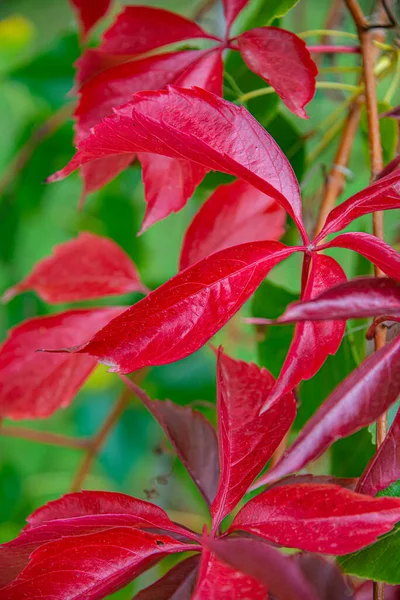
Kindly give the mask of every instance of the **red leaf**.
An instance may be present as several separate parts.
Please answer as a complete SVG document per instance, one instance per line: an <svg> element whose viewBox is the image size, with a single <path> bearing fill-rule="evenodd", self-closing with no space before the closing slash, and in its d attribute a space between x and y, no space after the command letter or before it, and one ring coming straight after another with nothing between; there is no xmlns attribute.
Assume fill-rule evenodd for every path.
<svg viewBox="0 0 400 600"><path fill-rule="evenodd" d="M223 0L223 4L224 12L226 23L226 31L228 35L232 25L240 13L245 7L248 4L249 0Z"/></svg>
<svg viewBox="0 0 400 600"><path fill-rule="evenodd" d="M207 542L220 559L234 568L239 569L265 585L272 594L281 600L317 600L316 596L297 565L289 558L284 556L278 551L261 541L236 538L238 539L225 539L211 540ZM259 598L248 593L238 598Z"/></svg>
<svg viewBox="0 0 400 600"><path fill-rule="evenodd" d="M310 379L321 367L328 356L336 353L341 343L345 330L345 321L331 321L315 322L307 321L296 325L294 336L280 374L264 406L264 411L285 394L293 390L300 381ZM304 295L305 298L312 298L333 285L347 280L345 274L338 263L333 259L324 255L314 254L312 258L311 268Z"/></svg>
<svg viewBox="0 0 400 600"><path fill-rule="evenodd" d="M65 537L78 536L116 527L125 526L140 528L155 528L170 531L176 534L188 536L186 530L172 523L165 512L160 508L147 502L122 494L106 492L84 492L67 495L40 508L27 519L28 525L16 539L0 546L0 588L4 586L17 577L22 570L27 564L30 556L35 549L51 541Z"/></svg>
<svg viewBox="0 0 400 600"><path fill-rule="evenodd" d="M192 596L198 572L199 560L199 556L192 556L179 563L171 569L160 579L134 596L134 600L189 600Z"/></svg>
<svg viewBox="0 0 400 600"><path fill-rule="evenodd" d="M151 400L144 391L128 378L123 376L123 380L133 392L144 404L161 426L174 448L178 456L190 475L209 506L211 505L217 490L219 474L218 442L215 430L202 413L187 406L181 406L168 401Z"/></svg>
<svg viewBox="0 0 400 600"><path fill-rule="evenodd" d="M135 160L135 154L121 154L92 162L83 166L80 171L83 181L83 187L80 200L79 201L79 208L83 208L87 196L103 187L128 167Z"/></svg>
<svg viewBox="0 0 400 600"><path fill-rule="evenodd" d="M268 486L268 490L281 485L304 484L334 484L353 491L356 491L356 487L358 482L358 478L338 478L331 475L322 475L303 474L299 475L290 475L279 480ZM255 483L254 488L255 490L258 486L258 482Z"/></svg>
<svg viewBox="0 0 400 600"><path fill-rule="evenodd" d="M308 118L304 108L314 97L316 87L315 80L318 73L317 67L312 59L304 41L291 32L274 27L261 27L245 32L236 38L243 58L248 67L272 86L288 108L298 116L304 118Z"/></svg>
<svg viewBox="0 0 400 600"><path fill-rule="evenodd" d="M105 308L101 309L69 311L50 316L31 319L10 330L8 338L0 349L0 416L15 419L37 418L46 417L58 409L68 406L96 365L96 361L88 356L72 356L57 354L50 355L36 352L41 347L54 347L83 343L114 317L123 312L124 308Z"/></svg>
<svg viewBox="0 0 400 600"><path fill-rule="evenodd" d="M359 318L381 315L395 315L400 312L400 286L398 282L388 278L364 277L352 280L343 284L337 285L324 291L316 297L306 302L296 302L288 306L284 314L277 321L281 323L286 323L307 320L328 320L332 318L338 319Z"/></svg>
<svg viewBox="0 0 400 600"><path fill-rule="evenodd" d="M378 492L400 479L400 411L399 409L386 437L374 456L372 458L364 472L360 478L357 491L373 496Z"/></svg>
<svg viewBox="0 0 400 600"><path fill-rule="evenodd" d="M224 250L203 260L175 276L99 331L87 344L65 349L71 352L88 353L111 367L110 372L129 373L145 366L167 364L184 358L200 348L235 314L256 289L274 266L296 251L296 247L289 248L278 242L255 242ZM62 346L53 344L53 348Z"/></svg>
<svg viewBox="0 0 400 600"><path fill-rule="evenodd" d="M145 191L145 198L147 205L140 233L144 232L153 224L165 218L173 212L179 212L184 206L206 174L207 170L202 166L190 161L153 154L140 153L138 156L143 168L142 174Z"/></svg>
<svg viewBox="0 0 400 600"><path fill-rule="evenodd" d="M400 338L397 338L370 356L338 386L307 423L295 441L275 467L258 480L257 487L276 480L284 476L302 469L311 461L319 457L336 440L350 435L372 423L395 402L400 391Z"/></svg>
<svg viewBox="0 0 400 600"><path fill-rule="evenodd" d="M222 520L240 501L250 485L266 464L290 427L296 415L296 403L292 394L285 396L270 410L259 416L260 411L274 383L274 379L268 371L242 361L235 361L220 350L218 354L217 373L217 397L218 427L221 474L217 494L211 508L214 531L218 528Z"/></svg>
<svg viewBox="0 0 400 600"><path fill-rule="evenodd" d="M111 0L96 0L94 3L93 0L70 0L77 12L79 20L79 24L82 38L84 39L93 27L108 11L111 4Z"/></svg>
<svg viewBox="0 0 400 600"><path fill-rule="evenodd" d="M376 178L376 179L380 179L387 176L400 167L400 155L398 155L386 165L382 171L381 170Z"/></svg>
<svg viewBox="0 0 400 600"><path fill-rule="evenodd" d="M239 530L258 535L268 540L286 547L292 547L319 553L341 555L356 551L374 542L378 536L390 531L400 518L400 498L371 498L334 485L322 485L302 484L276 487L266 491L252 499L243 507L235 518L230 528L230 533Z"/></svg>
<svg viewBox="0 0 400 600"><path fill-rule="evenodd" d="M68 537L48 543L34 551L27 566L21 573L18 578L1 591L2 600L20 600L25 597L34 600L49 598L99 600L125 586L142 572L169 554L187 550L188 546L164 535L152 535L141 530L124 527L118 527L108 530L80 536Z"/></svg>
<svg viewBox="0 0 400 600"><path fill-rule="evenodd" d="M319 241L323 239L328 235L342 230L354 220L359 217L376 211L400 208L400 172L394 172L387 176L376 181L366 188L362 190L332 210L328 215L323 228L317 237L314 241L315 245Z"/></svg>
<svg viewBox="0 0 400 600"><path fill-rule="evenodd" d="M241 243L268 239L277 240L283 235L286 216L282 208L270 197L264 194L254 187L240 180L238 180L228 185L222 185L217 188L203 205L194 218L185 235L180 260L180 268L184 269L211 254L218 251Z"/></svg>
<svg viewBox="0 0 400 600"><path fill-rule="evenodd" d="M358 232L356 233L347 233L339 235L327 244L318 249L340 247L350 249L360 254L377 266L388 276L398 281L400 280L400 254L389 245L375 236L365 233Z"/></svg>
<svg viewBox="0 0 400 600"><path fill-rule="evenodd" d="M141 54L173 43L190 39L203 38L220 41L220 38L209 34L195 23L178 14L163 9L144 6L127 6L118 16L115 22L104 34L100 48L101 52L127 56Z"/></svg>
<svg viewBox="0 0 400 600"><path fill-rule="evenodd" d="M195 86L199 87L220 96L223 96L223 71L224 67L222 59L224 48L218 48L199 53L200 57L188 66L188 68L173 83L179 87L188 88Z"/></svg>
<svg viewBox="0 0 400 600"><path fill-rule="evenodd" d="M354 599L353 591L348 579L343 576L336 564L327 560L320 556L306 553L297 553L290 558L300 569L305 577L312 585L312 586L318 594L318 600L350 600Z"/></svg>
<svg viewBox="0 0 400 600"><path fill-rule="evenodd" d="M251 598L251 600L267 600L267 592L264 586L262 585L252 577L239 570L239 565L233 568L225 563L220 561L217 557L206 550L203 550L197 585L191 600L234 600L243 600L246 598ZM222 544L225 542L218 542Z"/></svg>
<svg viewBox="0 0 400 600"><path fill-rule="evenodd" d="M201 89L184 90L170 87L167 91L150 92L137 94L131 102L115 110L115 116L105 119L93 129L93 133L78 144L79 151L66 167L52 176L49 181L61 180L82 165L101 158L125 153L150 152L176 158L191 160L208 169L215 169L235 175L253 185L276 200L294 219L304 239L308 240L301 218L301 200L298 184L290 164L272 138L246 110Z"/></svg>
<svg viewBox="0 0 400 600"><path fill-rule="evenodd" d="M45 302L54 303L75 302L89 299L138 291L144 293L148 291L141 282L135 266L128 255L113 241L87 232L82 232L76 239L66 242L55 247L53 254L37 263L32 272L21 282L5 292L3 299L8 300L12 298L17 294L29 290L34 290Z"/></svg>

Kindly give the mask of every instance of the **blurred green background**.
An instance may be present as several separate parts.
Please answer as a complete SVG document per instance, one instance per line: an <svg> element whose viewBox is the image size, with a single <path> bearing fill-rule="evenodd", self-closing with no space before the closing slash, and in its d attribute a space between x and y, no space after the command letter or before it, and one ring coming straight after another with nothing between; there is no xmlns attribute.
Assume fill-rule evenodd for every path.
<svg viewBox="0 0 400 600"><path fill-rule="evenodd" d="M199 206L216 184L230 179L218 174L208 175L184 210L137 237L145 207L139 168L133 166L99 192L90 197L82 214L76 210L82 184L76 174L57 184L43 185L44 178L65 164L72 154L72 108L73 64L80 54L75 18L66 0L11 0L0 5L0 292L24 277L38 260L50 254L53 246L70 239L83 229L114 238L130 255L137 265L145 285L154 288L176 273L182 235ZM144 498L150 493L156 503L171 511L172 518L198 529L207 517L203 501L172 454L157 452L163 442L162 432L137 401L133 401L112 432L85 484L85 488L116 490ZM290 159L302 185L306 225L312 229L325 178L337 146L340 120L345 110L329 124L326 120L335 108L343 106L350 92L319 90L309 108L310 121L303 121L290 114L276 97L270 95L249 102L248 107L275 138ZM67 492L82 457L79 450L61 448L0 435L0 541L6 541L18 534L27 515L40 505ZM221 343L232 356L266 365L277 376L293 332L290 327L270 327L266 334L242 323L241 317L248 315L272 317L279 315L299 291L299 257L293 257L275 270L250 303L216 337L215 343ZM100 366L70 407L43 421L18 423L22 426L74 436L90 436L97 430L121 392L120 380ZM147 373L143 385L151 396L184 404L198 401L203 411L205 402L215 404L215 358L208 347L180 363L152 369ZM300 390L300 406L296 429L300 428L339 381L361 360L365 353L365 323L350 323L339 354L331 358L312 381L304 383ZM314 468L337 475L358 475L372 452L371 434L364 430L352 440L341 441ZM0 307L1 340L10 327L30 317L58 311L66 307L49 307L29 292ZM330 3L316 0L302 0L279 24L296 32L324 27ZM353 150L343 199L368 184L369 173L365 114ZM263 86L262 80L248 72L236 52L226 58L226 99L235 100L237 86L244 92ZM359 57L353 55L322 60L319 80L357 83L358 72L333 72L332 68L359 65ZM262 24L268 0L254 0L238 22L238 30ZM381 120L386 162L393 158L397 146L398 128L395 120ZM350 276L371 272L369 263L341 250L334 253ZM202 4L193 0L161 0L148 3L192 16ZM382 111L399 103L397 88L389 99L388 90L396 72L396 66L378 88ZM222 26L222 11L218 3L201 20L203 26L218 33ZM398 219L394 212L386 216L386 237L393 245L398 243ZM132 590L153 580L155 570L141 577L138 583L114 596L123 599L132 598ZM370 231L370 217L358 220L352 229ZM298 243L295 231L288 222L285 243ZM102 303L134 303L141 297L133 295ZM112 18L111 14L96 30L93 43ZM354 31L345 15L339 25L342 30ZM161 485L155 478L167 474L167 485ZM120 11L121 3L115 2L113 13ZM315 132L306 142L303 134ZM209 417L216 419L212 409L208 410ZM318 43L318 38L310 38L310 43Z"/></svg>

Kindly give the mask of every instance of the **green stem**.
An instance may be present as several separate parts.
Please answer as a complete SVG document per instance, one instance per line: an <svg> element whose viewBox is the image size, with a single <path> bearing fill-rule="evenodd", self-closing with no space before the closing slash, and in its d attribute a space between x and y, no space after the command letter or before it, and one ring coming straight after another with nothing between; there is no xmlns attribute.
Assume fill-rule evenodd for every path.
<svg viewBox="0 0 400 600"><path fill-rule="evenodd" d="M316 89L333 89L337 90L354 92L359 93L363 89L356 85L340 82L321 81L316 83ZM242 95L237 98L237 103L242 103L254 98L274 93L275 89L272 87L266 87L264 88L256 89Z"/></svg>

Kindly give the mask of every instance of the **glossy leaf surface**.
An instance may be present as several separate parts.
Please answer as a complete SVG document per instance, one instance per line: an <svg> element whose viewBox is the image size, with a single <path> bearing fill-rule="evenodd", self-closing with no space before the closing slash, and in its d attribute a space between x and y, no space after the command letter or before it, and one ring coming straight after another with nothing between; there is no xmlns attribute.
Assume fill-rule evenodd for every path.
<svg viewBox="0 0 400 600"><path fill-rule="evenodd" d="M26 278L5 293L4 298L7 300L24 291L33 290L45 301L53 304L68 302L74 302L112 295L117 295L137 291L147 294L147 290L141 282L135 265L120 247L111 240L84 231L75 239L56 246L51 256L40 261Z"/></svg>
<svg viewBox="0 0 400 600"><path fill-rule="evenodd" d="M99 329L124 310L120 308L105 308L94 310L81 310L69 311L46 317L41 317L28 320L9 331L8 337L0 349L0 416L19 419L47 417L56 410L70 404L76 394L96 365L96 361L90 357L38 353L37 350L43 347L53 347L83 343L87 340Z"/></svg>
<svg viewBox="0 0 400 600"><path fill-rule="evenodd" d="M145 366L167 364L185 357L199 349L233 316L250 296L273 267L297 249L286 247L278 242L258 242L239 246L219 252L180 273L122 314L94 336L88 344L69 349L69 351L90 354L109 366L112 372L129 373Z"/></svg>
<svg viewBox="0 0 400 600"><path fill-rule="evenodd" d="M286 395L269 410L259 416L260 411L274 383L274 377L265 369L261 369L254 364L236 361L219 351L217 369L217 404L219 445L221 473L217 494L211 509L215 529L223 519L237 505L253 481L273 454L294 420L296 412L296 403L292 394Z"/></svg>
<svg viewBox="0 0 400 600"><path fill-rule="evenodd" d="M395 402L400 391L400 338L397 338L370 356L337 387L316 413L312 416L295 441L275 467L258 480L258 486L268 483L301 469L311 461L319 457L337 439L348 436L372 423Z"/></svg>
<svg viewBox="0 0 400 600"><path fill-rule="evenodd" d="M291 32L274 27L261 27L245 32L236 38L243 58L248 67L255 73L261 77L274 88L287 107L299 117L306 118L305 106L313 99L315 92L315 80L318 72L304 41Z"/></svg>
<svg viewBox="0 0 400 600"><path fill-rule="evenodd" d="M286 216L284 210L270 197L264 194L254 187L243 181L239 180L227 185L219 186L202 206L194 218L187 231L183 243L180 260L180 268L184 269L211 254L218 251L241 243L264 240L279 240L283 236Z"/></svg>
<svg viewBox="0 0 400 600"><path fill-rule="evenodd" d="M375 541L377 537L391 530L400 517L400 500L396 498L371 498L334 485L320 485L305 484L301 485L278 486L266 491L251 500L239 511L230 528L231 532L240 530L258 535L270 541L286 547L294 547L313 552L340 555L357 550Z"/></svg>

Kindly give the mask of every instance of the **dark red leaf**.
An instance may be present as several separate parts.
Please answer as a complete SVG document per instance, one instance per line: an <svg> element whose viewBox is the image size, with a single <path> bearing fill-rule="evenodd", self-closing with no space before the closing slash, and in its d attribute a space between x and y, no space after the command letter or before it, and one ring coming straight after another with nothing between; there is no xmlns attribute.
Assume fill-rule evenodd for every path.
<svg viewBox="0 0 400 600"><path fill-rule="evenodd" d="M289 558L284 556L278 551L267 544L257 540L242 539L223 539L209 540L208 543L220 560L245 573L264 584L268 591L281 600L318 600L313 590L296 564ZM255 599L259 597L248 593L238 597L242 599L247 598ZM205 600L213 598L213 596L208 596Z"/></svg>
<svg viewBox="0 0 400 600"><path fill-rule="evenodd" d="M311 461L317 459L335 440L348 436L373 422L395 402L400 391L400 338L397 338L370 356L338 386L307 423L295 441L275 467L268 472L257 481L257 487L273 481L303 468Z"/></svg>
<svg viewBox="0 0 400 600"><path fill-rule="evenodd" d="M143 171L142 173L145 191L145 199L147 203L146 211L141 228L141 234L156 222L163 219L173 212L179 212L184 206L206 174L207 170L202 166L190 161L154 154L139 153L138 157L142 165Z"/></svg>
<svg viewBox="0 0 400 600"><path fill-rule="evenodd" d="M28 562L29 557L34 550L45 543L65 537L78 536L116 527L126 526L144 529L148 528L165 530L181 536L192 537L186 530L172 523L165 512L161 508L149 503L123 494L106 492L85 492L67 495L40 508L27 519L28 525L16 539L0 546L0 588L4 586L17 577Z"/></svg>
<svg viewBox="0 0 400 600"><path fill-rule="evenodd" d="M373 581L367 581L362 584L357 590L354 596L355 600L371 600L373 597ZM384 600L399 600L400 596L400 586L395 586L384 584Z"/></svg>
<svg viewBox="0 0 400 600"><path fill-rule="evenodd" d="M376 211L400 208L400 172L394 172L383 178L378 180L356 194L332 210L328 215L323 228L313 243L317 243L328 235L342 230L354 220L359 217Z"/></svg>
<svg viewBox="0 0 400 600"><path fill-rule="evenodd" d="M300 381L310 379L321 367L328 356L336 353L341 343L345 330L345 321L332 321L314 322L308 321L297 324L292 342L279 376L264 406L264 411L285 394L293 390ZM310 272L304 295L305 299L312 298L333 285L346 281L345 273L338 263L333 259L324 255L313 254Z"/></svg>
<svg viewBox="0 0 400 600"><path fill-rule="evenodd" d="M310 583L317 593L318 600L352 600L354 596L353 590L348 579L343 576L335 563L327 560L320 556L306 553L297 553L290 558L299 567L307 581Z"/></svg>
<svg viewBox="0 0 400 600"><path fill-rule="evenodd" d="M270 197L264 194L254 187L240 180L230 184L219 186L203 205L194 218L185 235L180 260L180 268L184 269L211 254L218 251L241 243L268 239L277 240L283 235L286 216L284 210Z"/></svg>
<svg viewBox="0 0 400 600"><path fill-rule="evenodd" d="M76 239L66 242L55 247L51 256L41 260L27 277L18 284L7 290L3 297L6 301L12 298L17 294L29 290L34 290L45 301L54 304L68 302L74 302L112 295L123 294L136 291L147 293L147 288L141 283L136 267L127 254L113 241L87 232L82 232Z"/></svg>
<svg viewBox="0 0 400 600"><path fill-rule="evenodd" d="M224 562L220 561L215 555L204 549L202 554L197 585L191 600L233 600L244 600L247 598L253 600L268 600L266 588L252 577L239 570L239 565L233 568Z"/></svg>
<svg viewBox="0 0 400 600"><path fill-rule="evenodd" d="M226 31L227 35L228 35L232 25L240 13L245 7L248 4L249 0L223 0L223 5L226 24Z"/></svg>
<svg viewBox="0 0 400 600"><path fill-rule="evenodd" d="M145 366L167 364L184 358L200 348L233 316L254 292L272 268L298 249L287 247L278 242L255 242L220 251L175 276L99 331L87 344L63 349L72 352L85 353L98 357L99 361L111 367L110 372L129 373ZM58 343L51 348L62 348Z"/></svg>
<svg viewBox="0 0 400 600"><path fill-rule="evenodd" d="M139 397L161 426L176 451L178 456L190 475L209 506L211 505L217 490L219 475L218 443L215 430L202 413L187 406L181 406L168 401L151 400L144 391L128 378L123 377L124 381L137 397Z"/></svg>
<svg viewBox="0 0 400 600"><path fill-rule="evenodd" d="M380 179L392 173L400 167L400 155L398 155L385 166L380 172L376 178L376 179Z"/></svg>
<svg viewBox="0 0 400 600"><path fill-rule="evenodd" d="M208 169L214 169L233 174L253 185L276 200L294 219L304 239L308 240L301 218L301 200L298 184L290 164L272 138L246 110L201 89L186 90L170 87L167 91L137 93L131 102L115 110L115 116L105 119L93 129L93 133L78 144L79 151L66 167L52 176L49 181L60 180L81 166L97 159L126 153L147 152L193 161Z"/></svg>
<svg viewBox="0 0 400 600"><path fill-rule="evenodd" d="M20 600L25 597L34 600L49 598L100 600L125 586L142 572L169 554L188 550L188 545L179 542L168 536L162 535L152 535L141 530L128 527L117 527L112 529L79 536L67 537L48 543L34 551L27 566L16 579L1 591L2 600Z"/></svg>
<svg viewBox="0 0 400 600"><path fill-rule="evenodd" d="M96 365L96 360L88 356L54 354L50 355L35 352L42 347L56 347L83 343L113 318L123 312L125 308L101 308L103 309L69 311L45 317L36 318L26 321L9 331L8 337L0 349L0 417L9 417L13 419L39 418L48 416L58 409L68 406Z"/></svg>
<svg viewBox="0 0 400 600"><path fill-rule="evenodd" d="M251 500L239 511L228 531L232 532L240 530L260 536L270 541L286 547L292 547L319 553L341 555L356 551L374 542L378 536L390 531L400 518L400 498L374 498L353 492L335 485L323 485L301 484L275 487L262 493Z"/></svg>
<svg viewBox="0 0 400 600"><path fill-rule="evenodd" d="M134 596L134 600L191 600L198 572L199 560L199 556L193 556L179 563L171 569L160 579Z"/></svg>
<svg viewBox="0 0 400 600"><path fill-rule="evenodd" d="M279 480L268 486L268 490L281 485L304 484L334 484L353 491L356 491L356 487L358 482L358 478L338 478L331 475L322 475L303 474L299 475L290 475Z"/></svg>
<svg viewBox="0 0 400 600"><path fill-rule="evenodd" d="M108 11L111 4L111 0L70 0L78 15L80 29L82 38L86 38L87 35L93 27Z"/></svg>
<svg viewBox="0 0 400 600"><path fill-rule="evenodd" d="M163 9L145 6L127 6L118 16L115 22L104 34L100 48L101 52L125 56L141 54L173 43L190 39L203 38L221 41L219 38L208 33L195 23L178 14Z"/></svg>
<svg viewBox="0 0 400 600"><path fill-rule="evenodd" d="M392 279L385 278L363 277L335 286L324 291L316 297L306 302L297 302L289 305L284 314L277 321L281 323L286 323L307 320L328 320L332 318L338 319L359 318L389 314L397 315L400 311L400 284Z"/></svg>
<svg viewBox="0 0 400 600"><path fill-rule="evenodd" d="M218 528L223 518L237 505L251 484L275 451L293 422L296 414L296 401L292 394L286 395L269 410L260 417L259 413L274 383L274 377L265 369L260 369L256 365L234 360L220 350L218 354L217 375L217 402L219 446L221 473L217 494L211 508L214 531Z"/></svg>
<svg viewBox="0 0 400 600"><path fill-rule="evenodd" d="M288 108L298 116L304 118L308 118L304 108L312 99L315 93L316 77L318 73L317 67L312 59L304 41L291 32L274 27L261 27L245 32L236 38L243 58L248 67L273 87Z"/></svg>
<svg viewBox="0 0 400 600"><path fill-rule="evenodd" d="M400 410L398 410L395 418L383 442L367 466L359 481L358 492L374 496L378 492L400 479Z"/></svg>
<svg viewBox="0 0 400 600"><path fill-rule="evenodd" d="M388 276L398 281L400 280L400 254L389 245L375 236L366 233L356 232L354 233L347 233L339 235L330 242L321 248L332 248L336 247L347 248L360 254L377 266Z"/></svg>

